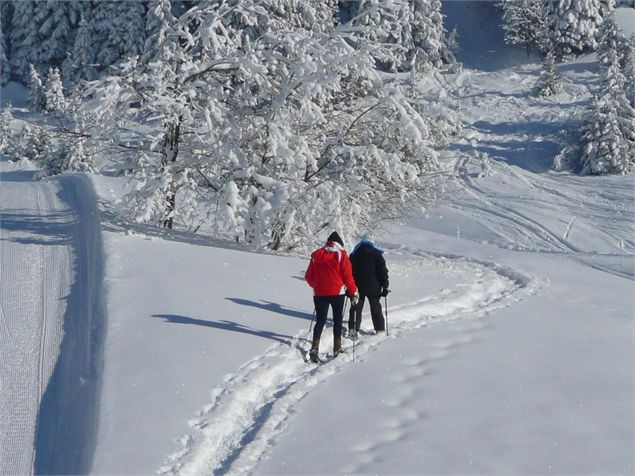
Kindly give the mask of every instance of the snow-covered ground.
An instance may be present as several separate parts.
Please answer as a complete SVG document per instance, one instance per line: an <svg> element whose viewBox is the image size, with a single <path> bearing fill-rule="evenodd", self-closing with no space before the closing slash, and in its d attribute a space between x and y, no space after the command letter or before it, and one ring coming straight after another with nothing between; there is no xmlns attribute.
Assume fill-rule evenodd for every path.
<svg viewBox="0 0 635 476"><path fill-rule="evenodd" d="M635 194L633 177L584 177L550 170L561 131L573 127L573 112L588 103L597 76L592 57L558 67L564 75L564 94L548 100L530 96L540 66L532 64L438 75L425 85L425 95L459 105L466 128L445 153L444 161L457 179L443 207L388 224L379 244L385 248L393 292L388 299L388 336L363 335L357 346L345 341L346 354L318 367L303 361L312 318L311 291L303 280L307 259L260 253L190 235L119 223L109 212L123 185L118 177L71 175L39 182L25 164L0 163L0 473L85 472L116 474L361 474L633 474L634 431ZM326 328L322 350L331 350L331 328ZM484 153L492 165L482 168ZM372 328L367 315L362 328Z"/></svg>
<svg viewBox="0 0 635 476"><path fill-rule="evenodd" d="M51 180L35 181L36 173L23 165L0 162L0 413L0 471L4 474L29 474L33 467L37 472L76 473L89 470L98 415L101 344L105 316L102 295L103 250L101 243L100 223L90 179L80 176L67 176Z"/></svg>

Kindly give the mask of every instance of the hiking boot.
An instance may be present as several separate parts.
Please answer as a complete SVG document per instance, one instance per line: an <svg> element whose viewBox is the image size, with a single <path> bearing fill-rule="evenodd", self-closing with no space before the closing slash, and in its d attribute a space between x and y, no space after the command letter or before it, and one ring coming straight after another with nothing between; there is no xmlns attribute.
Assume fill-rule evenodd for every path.
<svg viewBox="0 0 635 476"><path fill-rule="evenodd" d="M336 356L340 353L342 352L341 341L341 339L337 338L334 339L333 355Z"/></svg>
<svg viewBox="0 0 635 476"><path fill-rule="evenodd" d="M318 363L319 361L318 349L316 348L311 348L309 352L309 357L310 361L314 363Z"/></svg>
<svg viewBox="0 0 635 476"><path fill-rule="evenodd" d="M358 339L358 335L357 331L353 330L349 330L348 334L348 338L355 341L356 340Z"/></svg>

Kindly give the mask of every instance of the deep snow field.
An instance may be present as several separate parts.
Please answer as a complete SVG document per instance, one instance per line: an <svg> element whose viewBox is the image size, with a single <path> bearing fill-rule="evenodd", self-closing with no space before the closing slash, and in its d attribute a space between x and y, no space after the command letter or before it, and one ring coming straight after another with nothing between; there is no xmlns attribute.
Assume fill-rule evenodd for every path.
<svg viewBox="0 0 635 476"><path fill-rule="evenodd" d="M0 163L0 473L56 472L112 474L630 474L635 471L634 349L635 273L635 183L633 177L586 177L550 170L562 130L574 127L573 113L588 104L598 76L593 56L560 66L565 93L547 100L530 95L541 67L507 51L508 63L498 64L501 45L492 40L491 55L459 72L433 75L421 86L428 99L459 106L465 129L444 153L444 165L456 176L443 206L387 224L377 243L385 249L393 292L387 297L389 335L374 336L366 313L360 343L344 340L346 353L318 367L303 361L312 318L311 290L303 280L308 257L269 254L186 234L121 223L111 212L124 184L118 177L70 175L40 180L29 163ZM332 329L326 326L321 351L332 349ZM623 24L631 22L633 9L620 13ZM491 167L483 175L482 154L489 156ZM487 31L473 31L474 38L489 38Z"/></svg>

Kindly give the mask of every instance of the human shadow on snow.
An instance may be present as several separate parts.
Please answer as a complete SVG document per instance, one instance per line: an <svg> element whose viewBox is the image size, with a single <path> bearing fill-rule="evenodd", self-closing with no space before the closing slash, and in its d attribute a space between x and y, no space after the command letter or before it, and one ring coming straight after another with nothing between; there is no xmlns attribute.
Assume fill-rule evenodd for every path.
<svg viewBox="0 0 635 476"><path fill-rule="evenodd" d="M214 321L206 320L171 314L156 314L151 317L162 318L168 323L197 325L217 329L247 334L269 339L288 345L292 344L293 337L289 335L276 333L274 332L255 329L235 322L226 320Z"/></svg>
<svg viewBox="0 0 635 476"><path fill-rule="evenodd" d="M312 319L312 314L283 307L282 305L273 302L262 300L259 302L241 298L235 298L227 297L225 299L240 305L243 305L253 307L288 316L306 319Z"/></svg>

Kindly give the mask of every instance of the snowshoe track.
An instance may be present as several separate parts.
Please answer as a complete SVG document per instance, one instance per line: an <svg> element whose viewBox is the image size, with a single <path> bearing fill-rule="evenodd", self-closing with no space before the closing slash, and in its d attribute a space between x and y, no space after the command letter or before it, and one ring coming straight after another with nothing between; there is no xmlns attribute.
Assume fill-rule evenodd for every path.
<svg viewBox="0 0 635 476"><path fill-rule="evenodd" d="M234 474L247 474L253 471L259 462L268 452L276 438L284 432L298 402L322 382L351 363L353 342L346 341L345 352L325 365L308 365L302 357L309 347L304 331L295 337L291 345L279 343L273 346L265 353L244 364L236 373L227 375L223 384L212 391L213 398L190 423L191 432L177 440L180 449L168 457L158 472L163 475ZM355 353L357 359L362 358L387 340L398 336L401 332L426 326L431 323L457 319L467 314L483 315L507 303L534 288L533 282L530 278L492 263L481 262L461 257L437 255L434 259L427 253L402 247L392 247L395 253L409 255L413 260L435 259L440 267L446 267L450 263L462 272L468 270L478 276L471 288L463 291L456 289L423 298L415 302L389 307L389 336L383 335L366 337L357 343ZM324 330L321 349L328 350L332 345L331 332Z"/></svg>

